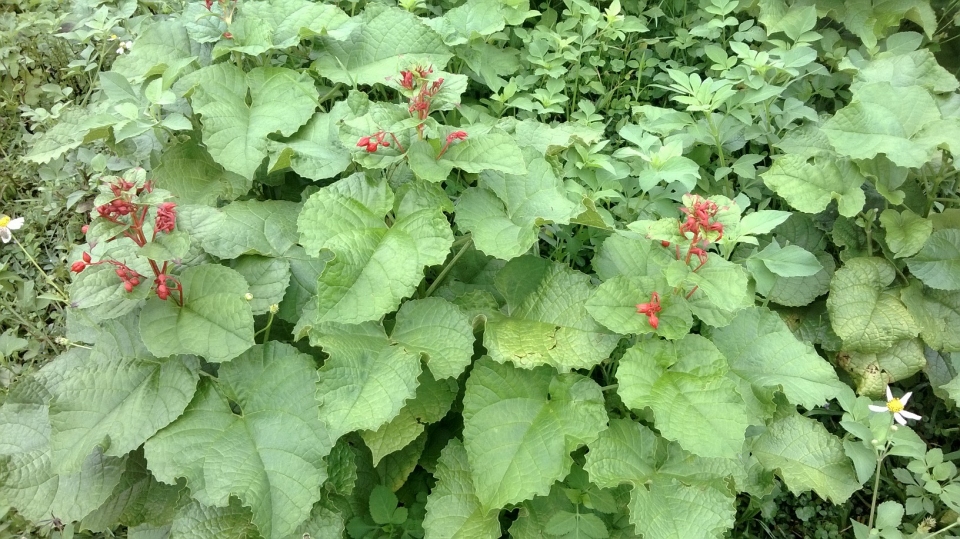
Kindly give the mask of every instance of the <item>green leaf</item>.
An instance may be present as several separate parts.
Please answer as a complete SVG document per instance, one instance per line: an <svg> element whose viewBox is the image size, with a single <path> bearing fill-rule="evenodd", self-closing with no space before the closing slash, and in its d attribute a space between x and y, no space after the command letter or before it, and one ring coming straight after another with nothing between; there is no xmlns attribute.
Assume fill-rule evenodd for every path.
<svg viewBox="0 0 960 539"><path fill-rule="evenodd" d="M415 65L429 65L444 66L452 56L439 35L414 15L400 8L378 4L370 4L365 7L363 13L352 19L349 34L342 36L320 36L322 47L313 67L321 75L333 81L350 85L363 84L386 84L391 78L399 76L399 71Z"/></svg>
<svg viewBox="0 0 960 539"><path fill-rule="evenodd" d="M506 300L505 316L497 315L487 320L484 335L484 345L493 360L503 363L508 361L525 368L545 364L552 365L562 371L578 368L588 368L607 358L620 337L610 333L597 323L586 310L585 303L594 294L587 276L560 264L536 257L520 257L509 261L496 276L496 287Z"/></svg>
<svg viewBox="0 0 960 539"><path fill-rule="evenodd" d="M102 533L114 529L119 523L129 528L146 523L155 524L164 524L173 520L179 500L184 493L182 485L167 485L157 481L147 467L142 451L136 450L126 460L126 466L120 481L110 496L97 510L82 519L81 528Z"/></svg>
<svg viewBox="0 0 960 539"><path fill-rule="evenodd" d="M187 268L177 277L183 288L183 306L178 306L174 300L177 294L174 290L166 301L153 296L143 308L140 320L141 335L148 350L156 356L163 357L180 353L201 355L209 361L223 362L234 358L253 345L253 320L250 304L243 298L248 289L246 281L239 273L226 267L214 265L204 265Z"/></svg>
<svg viewBox="0 0 960 539"><path fill-rule="evenodd" d="M472 326L466 315L456 306L440 298L426 298L405 302L396 315L396 323L391 334L391 339L411 352L423 354L428 368L436 379L457 377L469 363L473 354L474 338Z"/></svg>
<svg viewBox="0 0 960 539"><path fill-rule="evenodd" d="M318 305L317 322L336 321L344 323L355 323L378 319L398 306L401 299L412 294L422 279L424 267L443 263L454 240L449 224L439 208L425 209L400 217L388 228L383 217L393 206L393 195L384 181L372 182L359 173L318 191L307 200L298 220L302 244L308 254L316 254L322 249L332 251L335 257L327 263L317 285Z"/></svg>
<svg viewBox="0 0 960 539"><path fill-rule="evenodd" d="M169 537L180 539L257 539L262 537L251 520L252 516L249 508L243 507L237 497L230 497L229 502L224 502L223 506L218 507L205 505L195 500L191 500L179 510L170 527Z"/></svg>
<svg viewBox="0 0 960 539"><path fill-rule="evenodd" d="M184 142L167 146L160 159L160 164L152 172L152 178L158 187L169 190L177 198L179 203L213 205L220 199L232 200L246 193L251 186L250 180L231 172L224 170L196 140L192 138Z"/></svg>
<svg viewBox="0 0 960 539"><path fill-rule="evenodd" d="M423 525L426 539L495 539L501 536L500 527L496 511L485 512L481 507L480 501L475 492L473 477L466 450L460 441L455 438L448 443L441 453L435 473L438 482L427 498L426 509Z"/></svg>
<svg viewBox="0 0 960 539"><path fill-rule="evenodd" d="M675 444L669 446L649 429L635 422L625 419L613 419L595 442L590 443L584 468L595 483L602 487L612 488L622 483L632 483L629 505L630 520L645 537L659 537L673 539L685 539L689 537L718 537L721 532L733 525L735 499L727 486L729 477L743 473L738 461L726 459L706 459L689 455Z"/></svg>
<svg viewBox="0 0 960 539"><path fill-rule="evenodd" d="M428 19L426 23L443 36L446 44L452 46L466 43L473 38L488 36L503 29L506 23L503 10L508 5L500 0L468 0L468 1L452 9L445 11L442 17Z"/></svg>
<svg viewBox="0 0 960 539"><path fill-rule="evenodd" d="M428 370L424 370L417 379L416 397L406 402L396 417L374 430L361 431L360 436L371 451L374 466L378 465L381 459L387 455L403 448L416 439L422 434L426 425L439 421L446 415L457 395L459 387L454 380L436 381Z"/></svg>
<svg viewBox="0 0 960 539"><path fill-rule="evenodd" d="M760 235L768 233L788 219L793 213L783 211L773 210L760 210L748 214L742 217L735 231L734 237L742 237L752 235ZM728 232L725 229L725 238Z"/></svg>
<svg viewBox="0 0 960 539"><path fill-rule="evenodd" d="M918 253L906 261L911 272L929 287L941 290L960 290L960 229L944 229L933 232Z"/></svg>
<svg viewBox="0 0 960 539"><path fill-rule="evenodd" d="M714 253L708 253L707 262L696 272L687 273L686 282L698 287L698 291L703 293L711 304L721 310L735 312L746 307L753 305L753 298L748 288L748 275L741 265L733 263Z"/></svg>
<svg viewBox="0 0 960 539"><path fill-rule="evenodd" d="M256 68L246 74L231 63L220 63L203 69L196 74L198 86L192 97L194 111L201 115L203 142L213 159L227 170L250 180L267 155L268 135L279 132L283 136L291 136L314 115L319 95L312 80L307 74L284 68L274 67Z"/></svg>
<svg viewBox="0 0 960 539"><path fill-rule="evenodd" d="M667 339L680 339L689 332L693 322L689 308L680 296L673 293L662 278L658 279L647 277L632 277L618 275L601 284L585 305L587 312L602 325L614 332L623 334L630 333L638 334L654 332ZM652 327L647 316L637 312L637 305L650 302L653 291L659 293L662 311L658 313L659 323L657 328Z"/></svg>
<svg viewBox="0 0 960 539"><path fill-rule="evenodd" d="M527 174L525 158L514 137L502 132L494 131L486 132L468 131L468 138L451 144L448 150L441 158L441 162L445 162L466 172L477 173L486 170L493 170L508 174L523 175ZM536 173L535 179L527 179L526 182L540 182L540 191L550 186L550 177L544 177L547 173L541 166ZM507 189L503 188L498 194L505 194Z"/></svg>
<svg viewBox="0 0 960 539"><path fill-rule="evenodd" d="M854 380L858 385L858 394L880 394L870 385L877 373L881 373L880 379L883 385L906 379L921 370L927 364L923 351L923 343L918 339L905 339L896 343L889 348L877 353L868 353L852 351L838 358L838 364L850 373Z"/></svg>
<svg viewBox="0 0 960 539"><path fill-rule="evenodd" d="M794 495L811 490L837 504L845 503L852 494L860 488L852 463L845 454L840 440L828 432L824 426L815 420L792 412L773 422L753 443L752 452L765 468L777 471Z"/></svg>
<svg viewBox="0 0 960 539"><path fill-rule="evenodd" d="M239 257L232 268L244 277L249 286L249 290L253 297L250 301L251 312L256 315L268 312L271 306L280 303L284 296L290 280L290 264L286 259L265 257L253 255L247 255Z"/></svg>
<svg viewBox="0 0 960 539"><path fill-rule="evenodd" d="M59 393L59 387L71 373L90 359L87 350L74 348L46 365L35 375L21 379L9 392L0 410L0 505L16 508L19 514L31 521L38 522L54 515L66 522L80 520L106 501L120 481L125 459L105 456L98 448L85 457L78 472L67 474L57 474L50 447L51 429L48 417L48 407L53 395Z"/></svg>
<svg viewBox="0 0 960 539"><path fill-rule="evenodd" d="M618 231L604 240L592 262L592 266L601 280L605 281L619 275L640 277L644 276L655 277L661 275L662 270L675 261L675 255L669 247L663 247L659 242L651 240L632 232Z"/></svg>
<svg viewBox="0 0 960 539"><path fill-rule="evenodd" d="M520 369L486 359L476 362L466 385L466 392L463 400L464 442L477 497L484 512L522 501L538 494L547 494L552 483L566 475L572 463L570 452L583 444L593 441L606 423L607 418L600 389L592 380L576 374L556 374L552 368Z"/></svg>
<svg viewBox="0 0 960 539"><path fill-rule="evenodd" d="M774 240L766 247L751 258L761 261L767 269L778 276L787 277L803 277L812 276L821 271L823 267L814 254L796 245L787 245L781 248L779 244Z"/></svg>
<svg viewBox="0 0 960 539"><path fill-rule="evenodd" d="M254 199L229 203L218 211L211 208L183 208L181 214L185 229L200 240L205 251L220 258L230 259L238 257L243 254L257 254L273 257L282 256L297 243L296 218L300 207L293 202L276 200L259 201Z"/></svg>
<svg viewBox="0 0 960 539"><path fill-rule="evenodd" d="M690 485L675 479L661 477L654 480L648 485L634 489L629 506L631 518L638 532L642 533L645 539L683 539L716 538L723 536L723 532L733 527L735 514L733 498L721 491L706 485Z"/></svg>
<svg viewBox="0 0 960 539"><path fill-rule="evenodd" d="M851 87L852 91L857 92L863 84L885 81L896 87L920 86L932 93L950 93L956 91L960 85L955 77L947 70L939 64L932 51L926 48L903 53L888 51L881 52L860 68L855 80Z"/></svg>
<svg viewBox="0 0 960 539"><path fill-rule="evenodd" d="M818 213L824 210L833 199L837 200L840 214L849 217L855 216L862 208L865 203L865 196L861 188L865 179L853 163L847 160L838 160L824 157L813 158L812 162L805 157L795 154L788 154L775 160L770 169L761 175L766 185L789 203L794 208L805 213Z"/></svg>
<svg viewBox="0 0 960 539"><path fill-rule="evenodd" d="M151 291L144 285L138 286L131 292L127 293L115 272L115 268L105 264L95 266L88 266L82 273L78 275L68 289L72 308L81 310L86 314L95 319L104 320L115 318L128 313L139 306Z"/></svg>
<svg viewBox="0 0 960 539"><path fill-rule="evenodd" d="M628 349L621 360L617 373L619 384L618 393L626 405L634 409L651 408L656 418L656 426L664 438L676 441L685 449L699 456L733 458L740 454L744 440L744 434L749 424L744 402L737 391L735 382L727 376L727 361L708 340L698 335L690 334L676 342L649 340ZM703 436L703 432L710 432L710 436Z"/></svg>
<svg viewBox="0 0 960 539"><path fill-rule="evenodd" d="M913 281L910 285L902 290L901 299L912 317L920 328L920 335L926 344L935 350L950 352L960 352L960 334L957 330L960 326L960 292L952 292L929 289L924 287L917 281Z"/></svg>
<svg viewBox="0 0 960 539"><path fill-rule="evenodd" d="M134 450L155 433L178 417L193 397L199 377L197 359L189 356L156 359L143 349L135 325L129 328L116 321L110 321L104 328L89 360L77 369L61 384L49 410L51 427L50 448L59 473L77 472L94 447L99 446L105 456L121 457Z"/></svg>
<svg viewBox="0 0 960 539"><path fill-rule="evenodd" d="M789 402L811 409L838 395L846 386L840 382L832 366L819 356L810 344L799 341L779 316L766 308L756 307L742 310L728 326L712 330L709 338L727 360L731 372L751 386L755 392L762 393L765 388L781 388ZM742 384L740 393L747 397Z"/></svg>
<svg viewBox="0 0 960 539"><path fill-rule="evenodd" d="M277 142L268 141L268 146L271 156L269 170L273 172L289 167L301 176L315 180L321 180L333 177L347 169L352 162L350 151L341 144L338 134L337 124L347 116L349 110L345 102L338 102L329 112L319 112L314 114L309 121L292 136Z"/></svg>
<svg viewBox="0 0 960 539"><path fill-rule="evenodd" d="M201 45L191 40L184 25L180 21L168 19L152 23L143 30L129 54L118 56L112 65L111 71L117 73L134 82L138 82L153 74L162 74L169 66L180 65L201 55ZM189 72L193 68L187 67L185 71Z"/></svg>
<svg viewBox="0 0 960 539"><path fill-rule="evenodd" d="M882 258L853 258L837 271L831 284L827 304L832 326L836 334L843 340L844 348L866 352L877 352L887 348L897 341L917 336L920 330L894 291L885 290L896 278L894 267Z"/></svg>
<svg viewBox="0 0 960 539"><path fill-rule="evenodd" d="M414 397L421 369L419 355L398 346L390 346L381 327L368 323L364 328L366 335L362 338L357 338L358 326L347 327L339 335L332 333L316 339L330 356L320 371L320 382L315 396L320 403L320 417L328 424L334 439L354 430L376 430L399 414L406 401Z"/></svg>
<svg viewBox="0 0 960 539"><path fill-rule="evenodd" d="M839 155L856 159L870 159L882 153L898 166L919 168L932 158L937 146L941 143L936 134L941 115L932 97L928 91L918 86L895 87L886 81L861 85L858 89L851 103L839 111L822 125L821 129L827 136ZM853 214L840 212L848 217Z"/></svg>
<svg viewBox="0 0 960 539"><path fill-rule="evenodd" d="M163 482L172 483L179 477L185 477L192 496L205 505L224 507L234 495L253 511L253 521L264 538L284 538L309 516L314 503L320 499L322 484L327 475L324 460L333 445L328 429L317 416L314 395L315 366L313 358L283 343L270 342L255 347L233 361L220 365L217 382L202 382L195 398L180 418L145 443L145 454L151 471ZM233 413L231 401L240 409L240 415Z"/></svg>
<svg viewBox="0 0 960 539"><path fill-rule="evenodd" d="M527 173L522 175L487 172L482 173L476 187L469 188L461 195L457 205L456 219L459 226L473 234L473 241L478 249L489 255L506 260L522 255L535 245L541 225L550 222L566 224L580 213L580 207L566 198L562 182L556 175L551 165L541 157L528 153L526 163Z"/></svg>
<svg viewBox="0 0 960 539"><path fill-rule="evenodd" d="M98 134L117 122L111 114L99 114L91 115L89 110L82 109L78 107L65 107L55 125L45 132L35 141L24 159L39 164L44 164L60 157L84 143L106 136L106 134Z"/></svg>
<svg viewBox="0 0 960 539"><path fill-rule="evenodd" d="M749 260L747 265L757 282L757 291L773 302L781 305L795 307L808 305L818 297L827 292L836 267L836 263L831 255L821 251L815 254L816 259L822 268L815 275L804 277L780 277L767 270L764 264L759 271L767 271L771 280L768 290L761 290L760 279Z"/></svg>
<svg viewBox="0 0 960 539"><path fill-rule="evenodd" d="M350 19L343 11L334 5L310 2L306 0L271 0L246 2L232 28L234 36L228 49L255 56L272 49L283 49L295 46L299 43L301 38L310 35L321 35L344 24Z"/></svg>
<svg viewBox="0 0 960 539"><path fill-rule="evenodd" d="M920 251L933 231L933 223L929 220L921 218L907 208L902 213L892 209L885 209L878 218L886 233L885 239L890 249L894 252L895 258L907 257L915 254Z"/></svg>
<svg viewBox="0 0 960 539"><path fill-rule="evenodd" d="M290 281L285 293L278 315L282 320L296 324L301 318L301 313L306 305L312 301L316 302L316 288L318 279L329 257L316 258L306 255L302 247L298 245L291 248L286 254L284 258L290 262Z"/></svg>
<svg viewBox="0 0 960 539"><path fill-rule="evenodd" d="M554 535L587 539L605 539L609 536L609 532L603 520L594 513L586 513L561 511L554 514L546 524L544 528L544 532Z"/></svg>

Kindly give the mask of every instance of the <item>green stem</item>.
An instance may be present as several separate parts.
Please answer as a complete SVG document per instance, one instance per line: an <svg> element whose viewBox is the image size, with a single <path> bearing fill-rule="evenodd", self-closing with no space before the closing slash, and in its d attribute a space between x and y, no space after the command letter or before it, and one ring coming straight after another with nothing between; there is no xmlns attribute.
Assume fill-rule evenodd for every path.
<svg viewBox="0 0 960 539"><path fill-rule="evenodd" d="M878 457L872 496L870 512L868 522L868 528L872 529L873 527L879 491L880 476L882 468L882 463L886 455L885 451Z"/></svg>
<svg viewBox="0 0 960 539"><path fill-rule="evenodd" d="M934 537L959 525L960 525L960 520L957 521L927 536L925 539L930 539Z"/></svg>
<svg viewBox="0 0 960 539"><path fill-rule="evenodd" d="M59 300L65 303L69 302L67 295L41 267L34 258L20 243L15 237L13 241L14 241L29 260L45 278L48 284L53 287L60 296Z"/></svg>
<svg viewBox="0 0 960 539"><path fill-rule="evenodd" d="M472 242L472 236L467 236L468 239L465 241L457 252L452 258L444 267L442 271L432 283L425 293L423 297L430 297L431 295L443 280L455 264L463 255Z"/></svg>

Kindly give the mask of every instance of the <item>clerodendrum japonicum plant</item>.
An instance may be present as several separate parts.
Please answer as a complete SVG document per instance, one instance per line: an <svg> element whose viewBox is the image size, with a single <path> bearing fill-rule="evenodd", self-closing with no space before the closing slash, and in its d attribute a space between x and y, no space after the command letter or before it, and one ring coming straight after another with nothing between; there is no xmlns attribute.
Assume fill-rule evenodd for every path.
<svg viewBox="0 0 960 539"><path fill-rule="evenodd" d="M776 489L814 493L836 504L872 502L852 525L858 537L898 531L904 506L876 495L884 456L897 454L936 466L918 434L867 408L888 386L924 370L939 398L960 399L957 356L960 346L960 220L954 152L960 151L960 84L930 52L946 25L924 0L867 4L820 0L618 2L495 0L323 3L304 0L191 0L180 13L144 19L133 44L100 77L100 93L86 109L67 110L27 157L41 164L86 149L104 155L86 243L73 251L68 351L10 389L0 409L0 501L34 522L54 518L79 530L125 529L129 537L392 537L463 538L643 537L647 539L721 537L736 524L738 498L759 500ZM907 503L907 519L960 510L960 497L945 490L927 506Z"/></svg>

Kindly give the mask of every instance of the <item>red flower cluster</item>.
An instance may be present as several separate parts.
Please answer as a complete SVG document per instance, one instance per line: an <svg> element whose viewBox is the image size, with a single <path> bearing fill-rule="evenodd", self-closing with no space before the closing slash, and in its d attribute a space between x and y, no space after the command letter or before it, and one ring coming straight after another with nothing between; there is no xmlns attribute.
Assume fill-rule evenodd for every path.
<svg viewBox="0 0 960 539"><path fill-rule="evenodd" d="M446 138L445 144L439 153L436 158L438 160L447 150L451 144L455 141L466 140L468 135L465 131L459 130L453 132L449 134Z"/></svg>
<svg viewBox="0 0 960 539"><path fill-rule="evenodd" d="M389 147L390 143L384 139L386 135L385 131L380 131L370 136L365 136L360 138L357 144L357 147L365 147L366 151L370 153L375 153L380 146Z"/></svg>
<svg viewBox="0 0 960 539"><path fill-rule="evenodd" d="M646 315L650 324L654 329L658 329L659 319L657 315L661 310L660 298L658 292L652 292L650 302L636 305L637 313Z"/></svg>
<svg viewBox="0 0 960 539"><path fill-rule="evenodd" d="M165 274L160 274L155 278L156 290L157 296L162 300L166 300L169 296L170 290L166 283L169 278L169 276ZM176 285L179 287L179 284Z"/></svg>
<svg viewBox="0 0 960 539"><path fill-rule="evenodd" d="M708 232L718 232L719 236L714 241L719 240L723 235L723 225L718 222L711 222L711 219L715 218L719 208L713 201L705 200L698 196L694 196L693 210L685 207L680 209L687 217L680 225L680 233L685 235L686 231L692 233L695 241Z"/></svg>
<svg viewBox="0 0 960 539"><path fill-rule="evenodd" d="M176 223L176 204L172 202L166 202L160 204L157 209L157 216L155 222L155 230L169 233L173 231Z"/></svg>

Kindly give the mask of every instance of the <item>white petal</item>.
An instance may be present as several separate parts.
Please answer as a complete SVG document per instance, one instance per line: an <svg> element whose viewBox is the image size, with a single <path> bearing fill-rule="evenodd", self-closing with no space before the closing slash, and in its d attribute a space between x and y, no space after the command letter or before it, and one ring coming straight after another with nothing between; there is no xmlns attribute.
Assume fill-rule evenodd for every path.
<svg viewBox="0 0 960 539"><path fill-rule="evenodd" d="M24 217L13 219L8 223L6 228L8 228L12 230L16 230L21 228L24 223Z"/></svg>
<svg viewBox="0 0 960 539"><path fill-rule="evenodd" d="M905 406L912 395L912 392L908 392L899 399L901 403Z"/></svg>
<svg viewBox="0 0 960 539"><path fill-rule="evenodd" d="M892 392L888 384L886 387L886 393L887 401L891 401L893 398Z"/></svg>
<svg viewBox="0 0 960 539"><path fill-rule="evenodd" d="M896 422L902 424L900 425L905 425L907 424L906 420L902 416L902 412L899 412L894 414L894 418Z"/></svg>
<svg viewBox="0 0 960 539"><path fill-rule="evenodd" d="M905 411L901 411L900 414L901 415L909 419L916 420L920 420L922 417L918 415L911 412Z"/></svg>
<svg viewBox="0 0 960 539"><path fill-rule="evenodd" d="M869 409L874 412L880 413L889 411L888 410L887 406L868 405Z"/></svg>
<svg viewBox="0 0 960 539"><path fill-rule="evenodd" d="M9 229L5 227L0 227L0 239L4 243L8 243L12 240L12 235Z"/></svg>

